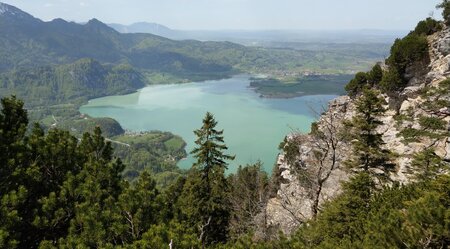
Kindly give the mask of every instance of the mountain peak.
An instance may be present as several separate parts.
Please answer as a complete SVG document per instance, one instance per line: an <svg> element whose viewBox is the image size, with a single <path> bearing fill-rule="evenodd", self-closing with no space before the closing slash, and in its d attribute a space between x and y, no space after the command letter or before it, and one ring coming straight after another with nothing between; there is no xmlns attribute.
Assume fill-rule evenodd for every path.
<svg viewBox="0 0 450 249"><path fill-rule="evenodd" d="M112 32L116 33L116 31L104 23L95 18L89 20L85 25L90 28L95 30L99 30L103 31Z"/></svg>
<svg viewBox="0 0 450 249"><path fill-rule="evenodd" d="M95 18L93 18L89 20L87 24L90 25L96 25L100 24L103 25L103 23L97 19Z"/></svg>
<svg viewBox="0 0 450 249"><path fill-rule="evenodd" d="M13 6L0 2L0 15L8 14L13 15L23 15L24 13L24 12L17 8Z"/></svg>
<svg viewBox="0 0 450 249"><path fill-rule="evenodd" d="M15 7L12 6L4 3L0 2L0 15L6 14L9 13L13 15L18 14L16 13L21 12L20 10Z"/></svg>
<svg viewBox="0 0 450 249"><path fill-rule="evenodd" d="M7 17L17 19L36 19L36 18L14 6L0 2L0 17Z"/></svg>

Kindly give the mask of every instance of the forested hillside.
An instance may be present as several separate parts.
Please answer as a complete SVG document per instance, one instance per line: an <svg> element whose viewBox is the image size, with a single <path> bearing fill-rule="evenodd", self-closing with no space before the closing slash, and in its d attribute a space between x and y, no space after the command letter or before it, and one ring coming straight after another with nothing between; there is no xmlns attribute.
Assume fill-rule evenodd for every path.
<svg viewBox="0 0 450 249"><path fill-rule="evenodd" d="M367 68L373 58L361 56L348 56L344 54L326 51L321 53L310 51L287 49L277 49L248 47L228 42L202 42L191 40L177 41L149 34L121 34L98 20L94 19L83 25L58 19L48 22L42 21L12 6L1 3L4 10L0 15L0 59L0 71L4 72L12 69L29 68L45 65L58 64L67 64L83 58L91 58L103 63L121 64L125 63L146 72L151 76L174 76L178 81L186 79L190 80L223 77L239 72L255 73L288 71L298 73L310 70L326 73L346 73ZM336 63L338 56L341 63ZM317 64L318 59L322 64Z"/></svg>
<svg viewBox="0 0 450 249"><path fill-rule="evenodd" d="M231 236L236 238L249 231L252 224L250 212L257 212L263 200L261 196L267 188L267 175L262 172L259 165L250 166L239 170L236 174L225 177L226 161L234 159L227 154L221 131L214 129L217 123L212 115L207 112L201 128L195 131L198 138L197 147L193 152L197 161L186 176L176 177L165 175L166 180L158 187L150 174L144 170L132 184L121 176L125 166L120 158L114 156L112 142L104 139L99 126L91 133L85 133L80 140L63 130L51 129L47 134L37 124L27 133L28 119L22 102L13 97L1 99L0 122L0 192L1 196L0 211L0 248L164 248L171 244L177 248L197 248L225 243ZM165 138L160 146L178 148L180 141L165 134L136 134L142 142L124 137L115 137L124 144L130 143L129 149L146 151L145 144L152 139L157 143L158 136ZM136 159L118 149L117 155L137 168ZM148 163L155 164L149 158Z"/></svg>
<svg viewBox="0 0 450 249"><path fill-rule="evenodd" d="M0 75L0 96L6 96L14 94L19 97L27 100L27 106L31 107L42 106L48 106L60 104L73 104L77 106L92 98L109 95L130 93L145 86L146 82L144 76L130 66L125 64L115 66L109 65L102 65L98 62L92 59L81 59L71 64L56 66L43 66L31 69L16 70L11 72Z"/></svg>
<svg viewBox="0 0 450 249"><path fill-rule="evenodd" d="M273 176L277 183L276 193L269 199L265 208L267 219L265 228L281 229L291 239L279 240L274 244L284 247L309 248L447 248L450 244L449 221L450 207L449 183L450 157L450 79L448 79L450 54L449 45L449 23L450 3L444 1L441 5L445 22L439 22L430 18L418 23L415 29L402 39L397 39L391 49L391 53L384 63L377 63L370 71L357 73L346 87L348 96L342 96L330 102L329 107L312 126L309 134L291 133L279 147L284 151L280 156Z"/></svg>
<svg viewBox="0 0 450 249"><path fill-rule="evenodd" d="M187 172L178 171L173 162L184 156L184 142L178 137L162 132L127 134L111 119L93 120L88 117L78 117L82 122L67 123L66 131L59 129L64 123L53 116L54 127L45 131L39 124L31 124L25 103L13 96L1 98L0 121L0 248L314 248L450 248L450 58L450 1L444 0L438 7L443 10L443 22L429 18L421 22L406 37L396 40L386 61L374 65L370 71L357 73L346 86L347 96L342 96L331 102L328 110L324 110L308 134L291 134L279 145L282 152L271 178L262 170L259 163L239 167L235 174L225 175L228 163L235 158L227 152L226 132L217 129L218 121L208 111L199 128L195 130L195 146L192 152L195 162ZM33 84L32 90L44 96L51 90L53 103L60 103L58 97L79 100L78 86L107 94L109 90L125 92L142 83L140 74L126 66L104 65L90 59L84 59L69 65L52 66L41 69L45 73L23 77L12 73L2 75L5 89L10 89L11 84ZM122 47L123 37L107 30L96 20L85 25L69 24L81 29L88 28L105 37L113 36L118 39L97 40L98 61L114 60L123 54L101 53L101 45ZM2 6L1 18L19 18L24 23L32 23L37 30L42 25L48 25L14 8ZM109 128L110 138L104 138L99 123ZM23 36L33 33L33 29L17 33ZM148 44L142 44L144 51L154 43L147 39ZM195 65L196 69L219 65ZM49 59L36 54L36 61ZM114 83L123 80L128 81L125 85ZM58 19L52 23L68 24ZM81 135L80 129L92 131ZM58 76L67 80L59 82Z"/></svg>

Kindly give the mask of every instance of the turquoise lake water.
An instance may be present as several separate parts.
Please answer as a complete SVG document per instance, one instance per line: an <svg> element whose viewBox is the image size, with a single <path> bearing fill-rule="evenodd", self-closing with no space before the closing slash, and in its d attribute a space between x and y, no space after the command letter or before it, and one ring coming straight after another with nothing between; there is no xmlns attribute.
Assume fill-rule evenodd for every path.
<svg viewBox="0 0 450 249"><path fill-rule="evenodd" d="M250 82L249 76L241 75L229 79L181 84L158 85L146 87L135 93L129 95L104 97L92 100L86 105L80 108L80 112L95 117L110 117L115 119L126 129L134 131L143 131L156 130L169 131L182 137L187 143L186 151L190 152L194 145L195 136L193 130L200 128L202 124L202 119L207 111L213 113L220 129L224 129L225 142L229 149L228 153L236 156L235 160L230 163L228 172L233 172L238 166L261 161L265 170L270 173L276 160L279 144L288 133L295 131L308 132L315 117L313 110L321 110L322 106L326 106L328 101L336 97L335 95L322 95L306 96L288 99L274 99L260 98L258 94L248 87ZM179 166L183 168L190 168L194 159L190 156L180 162Z"/></svg>

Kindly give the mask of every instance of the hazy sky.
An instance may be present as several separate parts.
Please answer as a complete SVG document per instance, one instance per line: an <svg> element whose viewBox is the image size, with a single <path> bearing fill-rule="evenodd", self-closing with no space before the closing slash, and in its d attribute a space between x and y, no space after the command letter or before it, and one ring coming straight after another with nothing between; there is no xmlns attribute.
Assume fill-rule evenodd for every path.
<svg viewBox="0 0 450 249"><path fill-rule="evenodd" d="M177 29L329 29L380 29L409 30L413 28L418 21L428 17L433 10L435 17L440 17L440 11L435 11L435 5L442 0L0 0L20 8L43 20L51 20L58 17L68 20L83 22L95 17L103 22L128 24L141 21L156 22Z"/></svg>

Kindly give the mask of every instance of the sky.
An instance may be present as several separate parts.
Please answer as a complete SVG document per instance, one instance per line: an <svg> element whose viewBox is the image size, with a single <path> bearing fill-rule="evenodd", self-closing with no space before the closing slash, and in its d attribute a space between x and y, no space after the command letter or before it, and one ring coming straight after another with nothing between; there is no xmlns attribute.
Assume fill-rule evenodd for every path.
<svg viewBox="0 0 450 249"><path fill-rule="evenodd" d="M0 0L5 3L13 5L43 20L48 21L58 17L70 21L85 22L95 17L105 23L130 24L136 22L155 22L174 29L193 30L272 30L285 29L330 30L367 29L400 30L412 30L418 22L433 14L437 18L441 17L440 10L435 9L436 5L443 0Z"/></svg>

